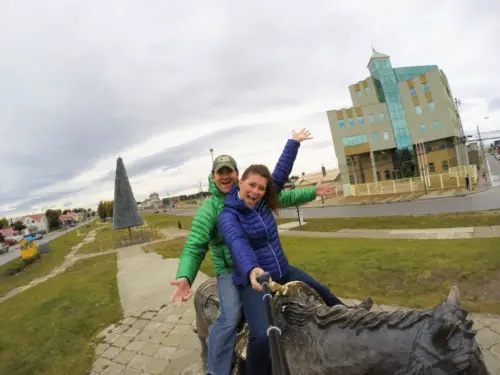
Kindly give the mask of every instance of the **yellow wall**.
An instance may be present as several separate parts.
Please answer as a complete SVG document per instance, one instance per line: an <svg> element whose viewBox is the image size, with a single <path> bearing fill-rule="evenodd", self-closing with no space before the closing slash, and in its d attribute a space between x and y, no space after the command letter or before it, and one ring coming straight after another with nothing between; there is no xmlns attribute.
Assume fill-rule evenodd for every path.
<svg viewBox="0 0 500 375"><path fill-rule="evenodd" d="M445 139L443 140L428 142L425 144L426 146L430 145L433 149L429 152L426 151L427 163L428 164L434 163L435 168L434 172L429 169L429 173L443 173L447 172L442 165L442 161L448 161L448 168L455 166L457 165L456 156L456 152L451 139ZM447 148L439 150L439 144L441 144L444 143Z"/></svg>

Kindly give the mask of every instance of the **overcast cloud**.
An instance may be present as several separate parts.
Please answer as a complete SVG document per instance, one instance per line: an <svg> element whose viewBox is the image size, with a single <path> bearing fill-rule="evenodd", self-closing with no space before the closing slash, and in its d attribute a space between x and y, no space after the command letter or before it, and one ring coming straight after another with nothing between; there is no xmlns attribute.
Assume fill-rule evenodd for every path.
<svg viewBox="0 0 500 375"><path fill-rule="evenodd" d="M367 66L373 44L377 50L391 55L393 66L436 64L447 74L454 95L461 98L465 130L473 132L478 123L483 131L500 128L499 76L500 54L498 47L500 2L492 0L399 1L395 0L334 2L330 1L254 1L250 3L217 0L212 2L55 0L24 2L4 0L0 3L0 145L0 216L11 216L53 207L76 206L95 207L100 199L112 199L116 158L122 155L137 199L143 199L155 190L161 195L197 191L200 179L205 187L211 161L209 149L214 147L215 153L232 153L242 168L257 161L273 165L292 129L307 126L314 133L314 140L304 143L294 169L294 173L318 171L323 163L329 169L337 166L325 111L350 105L348 85L369 76Z"/></svg>

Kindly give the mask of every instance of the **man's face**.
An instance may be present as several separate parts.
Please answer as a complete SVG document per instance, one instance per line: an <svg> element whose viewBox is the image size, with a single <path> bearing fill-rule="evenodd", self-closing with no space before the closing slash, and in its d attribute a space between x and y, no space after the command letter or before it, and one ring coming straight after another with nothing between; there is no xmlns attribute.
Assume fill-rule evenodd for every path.
<svg viewBox="0 0 500 375"><path fill-rule="evenodd" d="M238 172L231 169L227 167L223 167L216 172L212 173L212 178L217 188L223 193L227 194L238 180L239 176Z"/></svg>

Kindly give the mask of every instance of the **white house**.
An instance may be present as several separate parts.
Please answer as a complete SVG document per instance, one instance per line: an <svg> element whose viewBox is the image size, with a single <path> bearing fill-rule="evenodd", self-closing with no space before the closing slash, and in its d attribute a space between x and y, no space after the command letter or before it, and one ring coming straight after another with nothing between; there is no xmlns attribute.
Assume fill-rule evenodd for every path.
<svg viewBox="0 0 500 375"><path fill-rule="evenodd" d="M45 231L45 233L49 233L49 223L46 215L44 214L33 214L35 215L30 215L24 216L21 220L26 227L26 230L30 233L34 233L40 231Z"/></svg>

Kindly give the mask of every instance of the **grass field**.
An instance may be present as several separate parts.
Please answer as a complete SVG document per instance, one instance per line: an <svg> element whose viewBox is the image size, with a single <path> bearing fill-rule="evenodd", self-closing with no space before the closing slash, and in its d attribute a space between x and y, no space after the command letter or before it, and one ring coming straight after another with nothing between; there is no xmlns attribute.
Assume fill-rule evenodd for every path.
<svg viewBox="0 0 500 375"><path fill-rule="evenodd" d="M91 341L94 336L109 325L119 320L122 316L116 278L117 266L115 253L77 262L64 273L24 292L0 304L0 364L0 374L33 375L49 375L90 374L94 352Z"/></svg>
<svg viewBox="0 0 500 375"><path fill-rule="evenodd" d="M332 239L289 237L283 237L281 241L291 264L304 269L320 281L329 286L334 293L344 298L363 299L368 296L372 297L377 304L393 304L417 308L432 307L444 299L453 284L459 287L463 304L469 311L486 312L500 314L500 239L432 240L400 240L396 241L373 239ZM148 251L155 251L165 257L179 257L185 238L179 238L174 240L162 242L148 246ZM211 276L215 273L208 253L202 265L201 271Z"/></svg>
<svg viewBox="0 0 500 375"><path fill-rule="evenodd" d="M321 219L305 218L307 223L302 230L307 231L336 231L340 229L412 229L441 228L483 226L500 225L500 210L492 210L490 211L479 211L463 213L452 213L428 215L391 216L371 217L339 218L329 218ZM161 214L150 214L146 213L142 215L147 221L149 225L153 225L160 228L169 227L177 227L180 220L182 228L190 230L193 217L189 216L180 216ZM295 221L297 219L282 218L277 217L278 224Z"/></svg>
<svg viewBox="0 0 500 375"><path fill-rule="evenodd" d="M96 253L114 249L121 246L119 243L121 239L129 240L129 233L128 229L116 230L112 228L111 224L107 225L104 225L104 228L99 230L96 234L95 241L84 244L78 252L79 254ZM153 241L161 238L159 233L151 228L146 228L142 229L132 229L132 234L133 238L139 235L149 238Z"/></svg>
<svg viewBox="0 0 500 375"><path fill-rule="evenodd" d="M500 225L500 210L491 211L486 211L459 213L454 213L427 215L395 216L369 217L341 218L310 219L304 218L307 224L297 230L326 232L335 231L342 229L416 229L439 228L485 226Z"/></svg>
<svg viewBox="0 0 500 375"><path fill-rule="evenodd" d="M83 236L77 236L77 230L73 230L49 242L50 252L42 254L41 259L26 267L22 272L15 275L8 275L7 270L20 261L18 258L4 265L0 266L0 296L7 294L11 289L28 284L31 280L48 274L55 267L63 263L65 256L70 252L72 247L82 241ZM88 228L86 226L78 228L80 234L88 233L90 230L95 229L97 226L94 221Z"/></svg>

